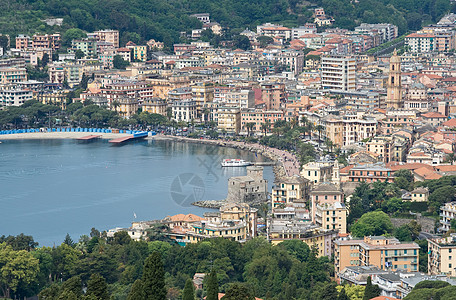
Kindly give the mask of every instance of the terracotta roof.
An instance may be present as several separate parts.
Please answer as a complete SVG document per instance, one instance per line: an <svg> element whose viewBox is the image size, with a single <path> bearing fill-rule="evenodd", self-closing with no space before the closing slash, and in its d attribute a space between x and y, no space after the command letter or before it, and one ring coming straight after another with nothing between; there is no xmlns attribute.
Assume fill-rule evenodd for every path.
<svg viewBox="0 0 456 300"><path fill-rule="evenodd" d="M183 221L184 222L196 222L198 221L205 220L205 219L196 215L192 214L186 214L188 215L182 214L178 214L176 215L167 217L172 221L175 222Z"/></svg>
<svg viewBox="0 0 456 300"><path fill-rule="evenodd" d="M218 293L218 298L219 300L223 298L222 297L226 294L222 293ZM255 297L255 300L262 300L262 299ZM206 299L206 297L202 298L205 299Z"/></svg>
<svg viewBox="0 0 456 300"><path fill-rule="evenodd" d="M439 166L435 166L435 169L440 172L456 172L456 165L437 165Z"/></svg>
<svg viewBox="0 0 456 300"><path fill-rule="evenodd" d="M442 113L434 112L429 112L424 114L423 113L422 117L429 118L445 118L447 117L441 114Z"/></svg>
<svg viewBox="0 0 456 300"><path fill-rule="evenodd" d="M127 48L119 48L118 47L117 52L130 52L131 50Z"/></svg>
<svg viewBox="0 0 456 300"><path fill-rule="evenodd" d="M443 126L454 127L456 127L456 118L452 118L454 119L451 119L442 123Z"/></svg>
<svg viewBox="0 0 456 300"><path fill-rule="evenodd" d="M430 165L429 165L421 163L413 163L401 164L403 165L396 163L387 163L386 165L393 171L397 171L403 169L413 170L421 168L426 168L433 171L435 169Z"/></svg>
<svg viewBox="0 0 456 300"><path fill-rule="evenodd" d="M442 79L442 82L456 82L456 77L450 77Z"/></svg>
<svg viewBox="0 0 456 300"><path fill-rule="evenodd" d="M353 165L349 165L345 167L344 167L339 170L340 173L347 173L355 166Z"/></svg>
<svg viewBox="0 0 456 300"><path fill-rule="evenodd" d="M429 37L427 38L435 37L435 35L431 34L423 34L417 33L413 33L406 36L406 38L408 38L421 37L419 38Z"/></svg>
<svg viewBox="0 0 456 300"><path fill-rule="evenodd" d="M414 169L414 173L426 180L436 179L440 179L442 176L438 174L434 171L429 170L428 168L423 167L415 170Z"/></svg>

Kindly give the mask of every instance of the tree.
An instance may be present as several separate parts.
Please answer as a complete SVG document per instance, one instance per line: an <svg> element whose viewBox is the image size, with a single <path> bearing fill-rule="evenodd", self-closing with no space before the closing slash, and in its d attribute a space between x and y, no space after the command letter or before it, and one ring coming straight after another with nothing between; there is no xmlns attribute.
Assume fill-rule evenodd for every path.
<svg viewBox="0 0 456 300"><path fill-rule="evenodd" d="M70 47L71 45L72 40L76 39L80 39L85 38L87 37L86 33L82 30L77 28L71 28L64 32L62 39L62 42L64 46Z"/></svg>
<svg viewBox="0 0 456 300"><path fill-rule="evenodd" d="M67 233L63 242L65 244L69 246L74 248L75 244L70 235Z"/></svg>
<svg viewBox="0 0 456 300"><path fill-rule="evenodd" d="M345 288L342 288L342 289L339 293L337 300L349 300L349 298L346 293L345 290Z"/></svg>
<svg viewBox="0 0 456 300"><path fill-rule="evenodd" d="M187 279L183 292L183 295L182 300L195 300L195 293L193 283L191 279Z"/></svg>
<svg viewBox="0 0 456 300"><path fill-rule="evenodd" d="M24 250L14 251L13 248L5 243L0 243L0 286L4 297L10 298L11 292L16 292L18 288L21 284L29 284L35 280L39 272L39 261L28 252Z"/></svg>
<svg viewBox="0 0 456 300"><path fill-rule="evenodd" d="M414 177L410 170L406 169L397 170L394 174L395 179L394 180L395 184L401 189L405 189L409 191L413 190Z"/></svg>
<svg viewBox="0 0 456 300"><path fill-rule="evenodd" d="M121 55L115 55L113 59L113 67L116 69L127 69L125 68L131 64L129 62L124 60Z"/></svg>
<svg viewBox="0 0 456 300"><path fill-rule="evenodd" d="M87 293L85 293L89 296L94 296L99 300L108 300L109 296L106 281L100 274L96 273L91 275L90 279L87 284Z"/></svg>
<svg viewBox="0 0 456 300"><path fill-rule="evenodd" d="M381 294L381 291L378 285L373 285L371 280L371 276L370 275L367 279L367 283L365 287L364 295L363 300L369 300L378 296Z"/></svg>
<svg viewBox="0 0 456 300"><path fill-rule="evenodd" d="M251 49L250 48L251 46L249 38L243 35L238 35L234 38L235 46L236 47L240 49L245 50Z"/></svg>
<svg viewBox="0 0 456 300"><path fill-rule="evenodd" d="M80 59L84 57L85 55L85 54L82 50L78 49L77 49L75 53L75 57L76 59Z"/></svg>
<svg viewBox="0 0 456 300"><path fill-rule="evenodd" d="M255 298L251 293L249 289L243 284L237 283L233 283L229 288L226 292L226 293L222 298L222 300L254 300Z"/></svg>
<svg viewBox="0 0 456 300"><path fill-rule="evenodd" d="M259 36L257 39L257 40L260 44L261 49L262 48L265 48L267 45L272 44L274 40L272 40L274 39L268 36Z"/></svg>
<svg viewBox="0 0 456 300"><path fill-rule="evenodd" d="M379 211L375 211L373 212L369 212L363 215L351 228L352 235L356 237L372 236L380 236L386 234L392 233L393 229L393 225L389 217L386 213Z"/></svg>
<svg viewBox="0 0 456 300"><path fill-rule="evenodd" d="M127 298L127 300L145 300L144 288L141 279L137 279L133 284Z"/></svg>
<svg viewBox="0 0 456 300"><path fill-rule="evenodd" d="M217 274L213 268L207 278L207 285L206 291L207 295L206 300L218 300L218 296L219 288L218 283Z"/></svg>
<svg viewBox="0 0 456 300"><path fill-rule="evenodd" d="M429 197L429 201L430 207L432 207L437 211L441 205L445 204L443 203L451 202L455 200L456 189L452 186L443 186L436 189L431 193Z"/></svg>
<svg viewBox="0 0 456 300"><path fill-rule="evenodd" d="M160 253L154 252L146 259L143 272L143 276L142 280L144 288L144 292L146 299L151 300L162 300L166 298L167 292L165 285L164 275L164 269L163 264Z"/></svg>
<svg viewBox="0 0 456 300"><path fill-rule="evenodd" d="M41 66L42 68L46 67L49 62L49 58L50 59L48 54L46 53L44 53L41 61Z"/></svg>
<svg viewBox="0 0 456 300"><path fill-rule="evenodd" d="M128 244L132 242L132 240L127 231L119 231L114 234L113 243L113 244L124 245Z"/></svg>

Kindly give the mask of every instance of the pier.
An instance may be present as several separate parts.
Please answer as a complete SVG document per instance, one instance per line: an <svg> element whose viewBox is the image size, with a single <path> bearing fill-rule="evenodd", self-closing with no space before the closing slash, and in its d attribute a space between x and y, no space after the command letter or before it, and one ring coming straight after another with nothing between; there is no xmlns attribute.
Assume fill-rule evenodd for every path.
<svg viewBox="0 0 456 300"><path fill-rule="evenodd" d="M101 135L89 135L87 136L82 137L76 139L79 141L87 141L87 142L95 140L101 138Z"/></svg>
<svg viewBox="0 0 456 300"><path fill-rule="evenodd" d="M132 135L115 139L111 140L109 140L109 143L117 144L118 145L132 140L145 138L148 136L148 132L140 132Z"/></svg>
<svg viewBox="0 0 456 300"><path fill-rule="evenodd" d="M251 165L256 166L272 166L276 165L276 162L272 161L268 162L252 162Z"/></svg>

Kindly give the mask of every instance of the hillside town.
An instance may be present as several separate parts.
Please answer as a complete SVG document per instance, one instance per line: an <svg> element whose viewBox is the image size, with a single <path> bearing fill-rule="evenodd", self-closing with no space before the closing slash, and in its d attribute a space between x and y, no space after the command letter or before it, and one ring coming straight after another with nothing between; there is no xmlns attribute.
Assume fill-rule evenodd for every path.
<svg viewBox="0 0 456 300"><path fill-rule="evenodd" d="M210 31L210 35L223 35L224 28L207 13L194 14L202 26L182 34L189 43L173 45L173 49L167 49L162 41L150 40L141 46L131 42L120 44L119 31L108 29L85 33L86 37L73 39L64 48L61 33L8 36L8 46L0 48L0 107L4 110L33 100L64 109L72 103L90 103L118 113L125 120L131 119L139 112L160 115L178 124L181 129L171 132L183 141L192 137L198 141L222 140L225 146L239 147L270 156L275 162L275 182L266 182L262 166L247 166L245 176L233 177L227 182L227 197L218 208L202 215L180 214L150 221L136 221L128 228L115 228L107 232L108 237L125 230L133 240L148 240L152 231L183 246L209 239L220 237L243 243L257 236L263 236L274 246L288 240L299 240L316 249L318 256L333 258L335 282L365 286L369 279L381 289L381 295L393 299L404 299L418 283L425 280L440 280L456 285L456 224L456 157L456 14L447 14L438 23L425 26L420 31L398 36L397 25L360 23L354 30L324 27L335 22L321 7L314 10L315 22L291 29L280 24L266 23L240 33L246 46L225 40L217 47L201 39ZM261 143L261 138L271 136L279 138L295 128L303 128L293 139L312 146L311 157L304 161L296 149ZM194 128L199 124L212 124L213 137ZM408 230L410 238L400 236L397 228ZM194 285L202 284L201 273L193 278ZM20 129L10 123L6 129Z"/></svg>

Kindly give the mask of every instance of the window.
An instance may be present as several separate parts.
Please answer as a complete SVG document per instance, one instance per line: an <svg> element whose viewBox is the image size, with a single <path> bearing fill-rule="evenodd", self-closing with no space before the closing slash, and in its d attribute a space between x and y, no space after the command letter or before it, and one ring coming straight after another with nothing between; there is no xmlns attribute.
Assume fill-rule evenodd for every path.
<svg viewBox="0 0 456 300"><path fill-rule="evenodd" d="M451 263L447 266L450 268L452 268L452 264Z"/></svg>

